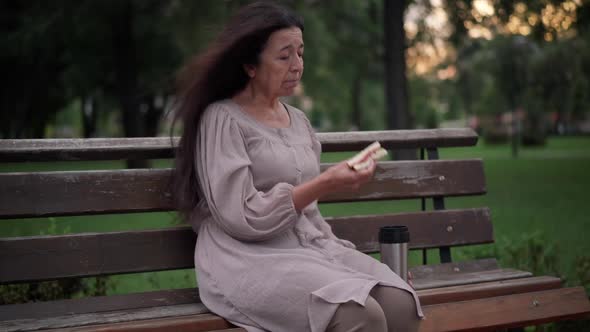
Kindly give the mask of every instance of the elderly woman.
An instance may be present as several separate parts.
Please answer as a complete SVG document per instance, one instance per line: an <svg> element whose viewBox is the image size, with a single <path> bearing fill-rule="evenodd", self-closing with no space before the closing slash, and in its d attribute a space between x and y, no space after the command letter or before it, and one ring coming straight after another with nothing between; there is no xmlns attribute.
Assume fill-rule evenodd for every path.
<svg viewBox="0 0 590 332"><path fill-rule="evenodd" d="M279 97L291 95L302 78L304 49L302 20L285 8L270 3L254 3L240 9L208 49L185 67L180 79L181 87L177 119L184 124L176 164L176 193L179 209L198 234L195 257L201 300L213 312L249 331L372 331L411 331L417 329L422 313L415 291L386 266L356 250L352 243L336 237L318 210L317 199L328 193L356 189L372 177L375 165L359 171L351 170L343 161L320 174L319 164L321 147L304 112L280 102Z"/></svg>

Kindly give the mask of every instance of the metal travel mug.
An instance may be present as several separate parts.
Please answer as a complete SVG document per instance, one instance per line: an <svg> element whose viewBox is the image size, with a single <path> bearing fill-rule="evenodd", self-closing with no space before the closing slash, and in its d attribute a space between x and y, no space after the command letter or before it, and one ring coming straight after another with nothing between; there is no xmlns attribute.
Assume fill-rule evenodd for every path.
<svg viewBox="0 0 590 332"><path fill-rule="evenodd" d="M380 228L379 234L379 238L381 257L381 262L388 266L405 281L407 281L407 263L409 235L409 229L405 226L385 226Z"/></svg>

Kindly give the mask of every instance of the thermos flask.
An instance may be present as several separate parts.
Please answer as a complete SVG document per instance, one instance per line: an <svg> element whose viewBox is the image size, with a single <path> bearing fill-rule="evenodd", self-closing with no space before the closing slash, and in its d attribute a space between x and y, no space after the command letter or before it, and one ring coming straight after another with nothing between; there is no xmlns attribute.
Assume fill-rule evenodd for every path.
<svg viewBox="0 0 590 332"><path fill-rule="evenodd" d="M379 238L381 258L381 262L388 266L405 281L407 282L407 260L408 252L409 232L407 226L385 226L380 228L379 234Z"/></svg>

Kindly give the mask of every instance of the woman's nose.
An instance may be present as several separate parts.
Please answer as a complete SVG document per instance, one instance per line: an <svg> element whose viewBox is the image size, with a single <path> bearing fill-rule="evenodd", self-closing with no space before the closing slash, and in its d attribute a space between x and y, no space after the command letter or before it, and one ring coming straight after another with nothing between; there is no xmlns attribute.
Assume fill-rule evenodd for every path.
<svg viewBox="0 0 590 332"><path fill-rule="evenodd" d="M291 66L291 70L294 71L302 71L303 69L303 58L298 56L296 56L294 61L292 62Z"/></svg>

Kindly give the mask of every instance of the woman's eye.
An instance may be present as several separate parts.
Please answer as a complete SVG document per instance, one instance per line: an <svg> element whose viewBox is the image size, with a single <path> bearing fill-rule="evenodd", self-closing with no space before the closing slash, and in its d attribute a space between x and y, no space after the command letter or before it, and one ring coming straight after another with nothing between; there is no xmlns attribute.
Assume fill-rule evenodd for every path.
<svg viewBox="0 0 590 332"><path fill-rule="evenodd" d="M280 56L279 59L282 60L288 60L289 58L289 56L287 55L282 55L284 56Z"/></svg>

